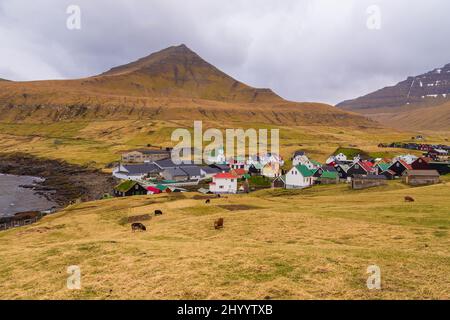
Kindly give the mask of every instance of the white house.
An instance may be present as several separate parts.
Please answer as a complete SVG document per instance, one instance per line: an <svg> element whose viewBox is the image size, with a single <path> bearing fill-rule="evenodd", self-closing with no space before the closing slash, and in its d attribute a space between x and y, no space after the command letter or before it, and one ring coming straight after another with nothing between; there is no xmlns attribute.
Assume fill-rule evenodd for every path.
<svg viewBox="0 0 450 320"><path fill-rule="evenodd" d="M143 164L134 164L126 165L120 163L118 167L114 168L112 175L117 178L124 180L132 180L137 181L142 179L146 176L150 175L157 176L162 170L152 163L145 163Z"/></svg>
<svg viewBox="0 0 450 320"><path fill-rule="evenodd" d="M297 155L293 158L292 163L294 166L303 165L304 165L310 162L308 157L304 154L301 154Z"/></svg>
<svg viewBox="0 0 450 320"><path fill-rule="evenodd" d="M293 167L286 175L286 188L288 189L303 188L311 186L315 183L316 179L314 175L317 170L315 169L310 169L305 165L299 165Z"/></svg>
<svg viewBox="0 0 450 320"><path fill-rule="evenodd" d="M277 163L281 166L285 165L284 164L284 161L281 156L275 153L265 153L267 154L261 155L259 157L260 163L263 165L265 165L269 163Z"/></svg>
<svg viewBox="0 0 450 320"><path fill-rule="evenodd" d="M305 155L301 155L303 156L298 156L293 159L293 165L296 166L302 165L307 167L307 168L311 170L318 169L321 167L321 164L316 161L312 160L311 160Z"/></svg>
<svg viewBox="0 0 450 320"><path fill-rule="evenodd" d="M335 162L343 162L347 161L347 156L342 153L337 154L339 155L335 155L331 156L327 159L326 164L329 164Z"/></svg>
<svg viewBox="0 0 450 320"><path fill-rule="evenodd" d="M408 164L411 164L418 159L418 157L414 155L408 154L404 155L402 155L397 157L393 159L393 163L399 160L402 160Z"/></svg>
<svg viewBox="0 0 450 320"><path fill-rule="evenodd" d="M209 186L211 192L214 193L220 194L221 193L233 193L233 194L237 193L237 182L238 178L232 174L228 173L220 173L213 176L212 181Z"/></svg>

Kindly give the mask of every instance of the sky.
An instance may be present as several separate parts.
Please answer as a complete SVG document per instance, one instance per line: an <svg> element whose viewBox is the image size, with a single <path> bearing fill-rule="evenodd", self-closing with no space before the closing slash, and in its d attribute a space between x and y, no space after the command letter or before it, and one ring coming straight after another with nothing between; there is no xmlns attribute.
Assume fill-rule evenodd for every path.
<svg viewBox="0 0 450 320"><path fill-rule="evenodd" d="M18 81L81 78L101 73L115 66L130 62L172 45L185 44L206 60L233 77L254 87L270 88L283 97L295 101L315 101L333 104L359 96L450 63L450 1L446 0L268 0L185 0L0 0L0 78ZM71 9L79 7L79 14Z"/></svg>

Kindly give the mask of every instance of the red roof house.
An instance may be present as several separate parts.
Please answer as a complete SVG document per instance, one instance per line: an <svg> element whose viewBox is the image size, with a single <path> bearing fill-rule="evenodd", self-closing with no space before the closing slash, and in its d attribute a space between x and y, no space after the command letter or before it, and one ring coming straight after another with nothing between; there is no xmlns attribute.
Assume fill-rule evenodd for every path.
<svg viewBox="0 0 450 320"><path fill-rule="evenodd" d="M212 182L209 186L210 192L215 193L237 193L237 182L238 178L236 175L229 173L219 173L214 176L213 175Z"/></svg>
<svg viewBox="0 0 450 320"><path fill-rule="evenodd" d="M157 188L152 186L148 186L147 188L146 186L147 191L152 193L153 194L158 194L162 192L161 190Z"/></svg>
<svg viewBox="0 0 450 320"><path fill-rule="evenodd" d="M248 172L244 169L233 169L231 172L231 173L240 178L245 174Z"/></svg>

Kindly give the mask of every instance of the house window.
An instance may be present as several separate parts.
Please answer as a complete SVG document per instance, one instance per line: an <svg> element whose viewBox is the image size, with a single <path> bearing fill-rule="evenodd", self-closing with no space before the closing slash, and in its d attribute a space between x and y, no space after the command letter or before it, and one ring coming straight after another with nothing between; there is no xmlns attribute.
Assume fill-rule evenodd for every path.
<svg viewBox="0 0 450 320"><path fill-rule="evenodd" d="M355 165L355 168L358 169L360 168L359 165Z"/></svg>
<svg viewBox="0 0 450 320"><path fill-rule="evenodd" d="M223 186L219 186L219 189L223 189L225 187Z"/></svg>

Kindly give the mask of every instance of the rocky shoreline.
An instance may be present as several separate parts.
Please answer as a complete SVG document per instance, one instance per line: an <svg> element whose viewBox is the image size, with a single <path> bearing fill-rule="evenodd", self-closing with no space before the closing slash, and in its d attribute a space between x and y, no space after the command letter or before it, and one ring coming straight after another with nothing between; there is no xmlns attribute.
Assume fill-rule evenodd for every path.
<svg viewBox="0 0 450 320"><path fill-rule="evenodd" d="M49 200L56 203L60 208L68 205L76 201L89 201L101 199L105 193L111 193L116 181L110 175L103 173L99 170L83 166L74 165L60 160L52 160L39 158L28 154L20 153L12 154L0 154L0 173L6 174L34 176L44 178L45 180L33 186L36 193L45 197Z"/></svg>

